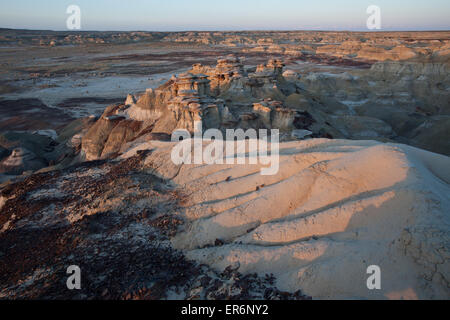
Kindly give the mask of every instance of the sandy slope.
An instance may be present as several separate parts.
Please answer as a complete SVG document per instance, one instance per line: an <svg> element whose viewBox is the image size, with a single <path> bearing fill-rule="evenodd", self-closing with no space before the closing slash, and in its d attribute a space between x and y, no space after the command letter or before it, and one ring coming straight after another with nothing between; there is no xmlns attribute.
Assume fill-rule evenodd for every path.
<svg viewBox="0 0 450 320"><path fill-rule="evenodd" d="M131 147L125 158L139 149L153 148L154 152L147 158L147 162L159 174L174 181L186 195L184 214L189 222L186 230L175 238L174 245L186 251L188 257L220 269L233 265L240 265L240 272L274 273L282 290L294 291L301 288L303 292L317 298L450 298L449 282L450 276L450 158L402 145L386 144L370 141L354 141L316 139L299 142L282 143L280 149L280 170L276 176L261 176L259 165L191 165L175 166L170 160L171 143L151 142ZM366 269L369 265L380 265L382 276L382 290L368 290Z"/></svg>

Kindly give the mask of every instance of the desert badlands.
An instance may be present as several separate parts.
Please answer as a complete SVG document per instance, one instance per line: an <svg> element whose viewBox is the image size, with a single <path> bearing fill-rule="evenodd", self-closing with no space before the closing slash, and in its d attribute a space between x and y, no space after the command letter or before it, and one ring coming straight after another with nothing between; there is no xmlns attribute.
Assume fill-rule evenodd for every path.
<svg viewBox="0 0 450 320"><path fill-rule="evenodd" d="M79 33L18 31L0 30L2 73L0 83L0 299L44 298L48 299L450 299L450 32L273 32ZM214 129L225 138L230 130L248 133L240 142L245 149L217 157L215 163L174 163L173 151L180 143L172 140L174 132L181 129L192 135ZM262 142L261 130L278 130L279 135L268 143L268 151L278 151L277 170L272 174L260 174L268 163L250 163L251 146ZM84 290L67 291L61 280L70 264L87 271ZM376 265L382 274L380 288L369 289L367 269ZM187 139L183 144L200 143L204 151L218 139ZM245 164L227 163L225 157L244 158Z"/></svg>

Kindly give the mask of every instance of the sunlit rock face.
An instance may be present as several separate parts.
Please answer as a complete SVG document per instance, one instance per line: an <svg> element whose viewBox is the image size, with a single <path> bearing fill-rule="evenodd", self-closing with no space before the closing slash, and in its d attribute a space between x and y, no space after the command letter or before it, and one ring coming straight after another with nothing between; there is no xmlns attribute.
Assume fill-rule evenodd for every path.
<svg viewBox="0 0 450 320"><path fill-rule="evenodd" d="M204 66L197 64L188 72L195 74L206 74L210 82L210 93L214 96L219 96L226 92L238 94L244 94L245 89L242 80L246 75L244 68L243 62L240 58L233 56L229 56L217 59L217 64L215 68Z"/></svg>
<svg viewBox="0 0 450 320"><path fill-rule="evenodd" d="M119 119L113 120L109 120L103 117L94 124L82 139L82 149L84 153L87 160L93 160L101 158L105 143L108 139L110 134L114 128L120 121Z"/></svg>
<svg viewBox="0 0 450 320"><path fill-rule="evenodd" d="M165 106L172 97L174 93L172 92L171 87L173 80L170 80L166 87L155 89L149 89L138 99L136 103L132 103L129 107L125 112L130 118L135 120L142 121L151 120L155 121L163 115L165 110Z"/></svg>
<svg viewBox="0 0 450 320"><path fill-rule="evenodd" d="M146 163L151 164L159 176L170 179L189 196L183 201L181 213L186 220L183 230L172 239L172 244L184 252L189 258L221 270L230 265L237 266L244 273L275 274L280 289L292 292L300 289L305 293L319 299L449 299L448 283L450 274L448 255L450 248L449 236L450 226L448 211L449 206L450 158L404 145L369 141L313 139L280 143L280 169L275 175L263 176L260 171L264 164L231 165L217 164L202 166L185 164L177 165L170 161L172 143L149 142L144 145L135 145L128 149L121 158L126 159L145 147L154 151L146 157ZM381 290L367 290L367 268L373 265L379 266L383 275Z"/></svg>
<svg viewBox="0 0 450 320"><path fill-rule="evenodd" d="M261 123L263 128L272 129L278 129L283 132L290 132L296 129L297 123L294 123L300 118L300 114L298 110L291 109L284 106L282 102L278 101L268 100L264 100L253 105L253 112L257 114L257 118Z"/></svg>

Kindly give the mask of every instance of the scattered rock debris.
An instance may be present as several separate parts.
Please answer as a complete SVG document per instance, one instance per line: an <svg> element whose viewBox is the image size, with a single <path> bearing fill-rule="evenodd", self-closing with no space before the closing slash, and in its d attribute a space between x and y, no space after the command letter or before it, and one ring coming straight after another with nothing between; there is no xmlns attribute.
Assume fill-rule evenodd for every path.
<svg viewBox="0 0 450 320"><path fill-rule="evenodd" d="M297 293L283 293L274 287L274 279L270 277L261 278L256 275L243 275L230 267L220 274L208 267L186 259L182 252L171 248L170 241L184 221L179 213L178 201L183 198L168 186L165 181L142 170L146 152L141 152L137 156L118 162L103 160L83 163L64 170L32 175L20 182L9 185L1 190L1 196L8 199L0 211L0 295L0 299L65 299L88 300L93 299L146 300L182 298L187 299L304 299L309 298ZM81 290L69 290L65 284L69 276L66 272L70 265L79 265L81 272Z"/></svg>

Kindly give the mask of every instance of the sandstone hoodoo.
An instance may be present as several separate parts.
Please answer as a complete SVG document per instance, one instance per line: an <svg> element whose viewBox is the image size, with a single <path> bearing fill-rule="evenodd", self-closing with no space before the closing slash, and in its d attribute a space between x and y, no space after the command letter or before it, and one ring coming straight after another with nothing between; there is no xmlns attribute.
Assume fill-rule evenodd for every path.
<svg viewBox="0 0 450 320"><path fill-rule="evenodd" d="M216 67L205 67L197 64L186 73L175 75L166 83L155 89L149 89L136 100L132 95L128 96L124 105L112 106L106 109L102 116L84 137L82 149L88 160L103 158L120 151L122 146L119 142L126 144L145 133L163 133L170 134L177 129L185 129L193 133L195 122L202 121L203 131L212 128L225 130L232 128L278 129L289 133L295 129L305 129L296 126L300 110L289 108L282 104L291 94L299 94L303 91L294 82L290 82L282 76L284 64L278 60L271 60L266 64L258 66L255 72L251 73L246 72L240 59L233 56L219 59ZM282 101L273 101L277 97Z"/></svg>
<svg viewBox="0 0 450 320"><path fill-rule="evenodd" d="M325 136L332 137L337 134L320 119L316 120L301 105L313 98L290 77L283 77L283 64L280 60L272 59L266 64L259 65L254 72L246 71L240 59L233 56L219 59L216 67L208 67L197 64L188 72L174 76L166 83L155 89L149 89L136 100L131 94L127 98L124 105L119 105L108 107L98 121L83 138L82 149L87 160L100 159L121 151L122 145L130 142L146 133L161 133L170 134L177 129L185 129L193 133L195 122L202 121L203 131L212 128L223 130L235 128L250 129L278 129L286 134L286 138L291 137L292 130L303 129L312 130L316 136ZM305 114L316 124L312 127L301 122ZM290 102L291 107L286 105L284 101Z"/></svg>

